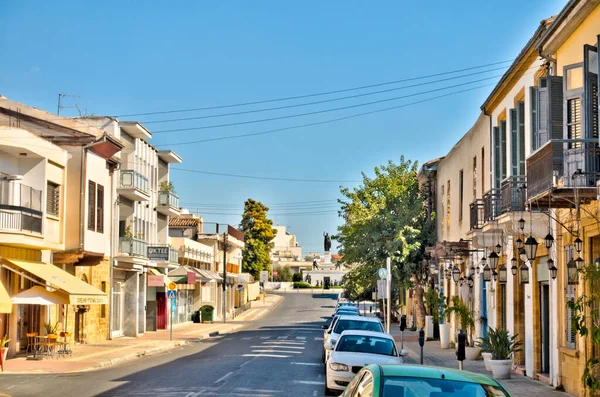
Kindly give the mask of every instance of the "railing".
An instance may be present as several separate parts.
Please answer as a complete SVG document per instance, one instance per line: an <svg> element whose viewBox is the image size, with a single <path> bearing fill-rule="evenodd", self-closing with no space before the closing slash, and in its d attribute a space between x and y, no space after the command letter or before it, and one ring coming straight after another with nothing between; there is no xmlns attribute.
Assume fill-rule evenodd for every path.
<svg viewBox="0 0 600 397"><path fill-rule="evenodd" d="M484 220L487 222L495 219L500 213L500 206L501 202L500 189L494 188L484 194L483 198L484 204Z"/></svg>
<svg viewBox="0 0 600 397"><path fill-rule="evenodd" d="M583 147L570 149L564 151L564 186L569 187L596 187L597 180L600 180L600 149L594 145L585 143Z"/></svg>
<svg viewBox="0 0 600 397"><path fill-rule="evenodd" d="M481 229L485 223L484 218L484 201L481 199L477 199L470 204L470 230Z"/></svg>
<svg viewBox="0 0 600 397"><path fill-rule="evenodd" d="M148 193L148 179L143 175L136 171L132 170L120 170L120 187L125 188L134 188L140 190L145 193Z"/></svg>
<svg viewBox="0 0 600 397"><path fill-rule="evenodd" d="M147 245L148 252L147 257L152 260L167 262L172 263L178 263L179 254L179 250L168 245L158 245L155 244L151 245Z"/></svg>
<svg viewBox="0 0 600 397"><path fill-rule="evenodd" d="M178 196L173 193L169 191L160 191L158 194L158 206L166 206L174 208L180 208L179 205L180 200Z"/></svg>
<svg viewBox="0 0 600 397"><path fill-rule="evenodd" d="M239 307L234 308L233 311L232 315L233 317L234 318L238 316L251 308L251 302L248 302Z"/></svg>
<svg viewBox="0 0 600 397"><path fill-rule="evenodd" d="M202 231L198 234L222 234L227 232L229 236L243 242L244 240L244 234L233 226L226 224L206 223L202 223Z"/></svg>
<svg viewBox="0 0 600 397"><path fill-rule="evenodd" d="M0 205L0 229L18 231L24 231L34 233L42 233L42 212L19 207Z"/></svg>
<svg viewBox="0 0 600 397"><path fill-rule="evenodd" d="M527 199L530 199L551 189L555 184L555 180L559 177L563 175L563 143L554 141L549 141L543 146L531 155L527 160Z"/></svg>
<svg viewBox="0 0 600 397"><path fill-rule="evenodd" d="M147 257L147 249L148 245L147 242L141 239L130 237L120 237L119 246L119 252L127 254L131 256L136 256Z"/></svg>
<svg viewBox="0 0 600 397"><path fill-rule="evenodd" d="M0 229L36 233L42 233L43 215L41 210L42 202L42 191L20 183L15 181L4 180L0 182Z"/></svg>
<svg viewBox="0 0 600 397"><path fill-rule="evenodd" d="M501 207L502 213L517 211L525 211L526 191L526 176L511 176L504 180L501 185Z"/></svg>

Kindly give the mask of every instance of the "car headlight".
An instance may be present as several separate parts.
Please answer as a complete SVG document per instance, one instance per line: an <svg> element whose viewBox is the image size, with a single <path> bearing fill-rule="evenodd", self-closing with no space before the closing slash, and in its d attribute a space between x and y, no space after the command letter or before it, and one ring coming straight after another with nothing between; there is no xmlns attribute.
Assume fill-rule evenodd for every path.
<svg viewBox="0 0 600 397"><path fill-rule="evenodd" d="M345 364L334 362L332 363L330 363L329 366L333 371L342 371L347 372L349 371L349 367Z"/></svg>
<svg viewBox="0 0 600 397"><path fill-rule="evenodd" d="M330 343L332 347L333 348L334 348L337 340L333 339L332 340L331 338Z"/></svg>

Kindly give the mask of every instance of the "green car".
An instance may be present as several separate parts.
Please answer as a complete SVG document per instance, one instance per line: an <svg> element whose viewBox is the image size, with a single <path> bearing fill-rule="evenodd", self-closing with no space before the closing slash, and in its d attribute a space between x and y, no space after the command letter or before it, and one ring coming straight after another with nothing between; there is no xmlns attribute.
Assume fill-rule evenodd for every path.
<svg viewBox="0 0 600 397"><path fill-rule="evenodd" d="M510 395L498 382L484 375L471 372L447 368L416 365L379 365L373 364L362 368L348 385L342 396L347 397L443 397L461 396L466 397L505 397Z"/></svg>

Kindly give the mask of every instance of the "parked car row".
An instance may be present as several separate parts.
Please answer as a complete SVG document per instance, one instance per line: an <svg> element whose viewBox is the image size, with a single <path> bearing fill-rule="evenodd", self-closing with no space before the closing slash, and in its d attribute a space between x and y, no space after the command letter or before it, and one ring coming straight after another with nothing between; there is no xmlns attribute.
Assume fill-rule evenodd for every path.
<svg viewBox="0 0 600 397"><path fill-rule="evenodd" d="M379 318L361 316L358 307L342 298L338 301L330 323L323 326L324 332L322 356L326 378L325 395L341 394L347 397L395 397L400 396L404 397L421 396L431 397L470 396L479 397L510 396L499 383L484 375L441 367L433 367L403 364L405 358L409 353L405 350L399 350L393 337L385 331Z"/></svg>

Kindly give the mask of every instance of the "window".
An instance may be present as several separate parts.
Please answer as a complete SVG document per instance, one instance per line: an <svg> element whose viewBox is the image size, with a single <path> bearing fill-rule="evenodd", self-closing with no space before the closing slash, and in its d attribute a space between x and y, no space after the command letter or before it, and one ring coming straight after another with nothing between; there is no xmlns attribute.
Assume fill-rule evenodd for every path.
<svg viewBox="0 0 600 397"><path fill-rule="evenodd" d="M102 185L97 184L92 181L88 181L88 230L103 233L104 219L104 189Z"/></svg>
<svg viewBox="0 0 600 397"><path fill-rule="evenodd" d="M537 105L538 87L530 87L530 128L531 148L531 152L535 151L538 147L537 136L536 131L537 133Z"/></svg>
<svg viewBox="0 0 600 397"><path fill-rule="evenodd" d="M59 216L60 200L60 185L47 181L47 203L46 210L47 214L55 216Z"/></svg>
<svg viewBox="0 0 600 397"><path fill-rule="evenodd" d="M579 98L567 99L567 139L582 139L581 130L581 99ZM569 149L581 147L581 142L569 142L568 147Z"/></svg>
<svg viewBox="0 0 600 397"><path fill-rule="evenodd" d="M88 230L95 231L96 227L96 183L88 180Z"/></svg>
<svg viewBox="0 0 600 397"><path fill-rule="evenodd" d="M459 172L459 221L462 221L463 217L463 213L464 193L464 182L463 178L464 174L462 169Z"/></svg>
<svg viewBox="0 0 600 397"><path fill-rule="evenodd" d="M565 325L565 345L570 348L576 348L576 332L572 325L571 316L572 318L572 310L566 307L565 314L566 312ZM573 301L575 300L575 286L567 284L567 277L565 277L565 281L566 285L565 290L565 298L566 302ZM573 260L573 256L574 246L566 246L565 249L566 263Z"/></svg>
<svg viewBox="0 0 600 397"><path fill-rule="evenodd" d="M477 158L476 155L473 159L473 177L472 196L473 202L476 198L476 193L477 187L476 189L477 183Z"/></svg>
<svg viewBox="0 0 600 397"><path fill-rule="evenodd" d="M447 193L446 212L447 210L446 219L446 225L448 230L450 229L451 215L450 206L451 208L451 203L450 184L450 180L448 180L447 183Z"/></svg>
<svg viewBox="0 0 600 397"><path fill-rule="evenodd" d="M500 149L501 155L500 176L500 180L504 180L507 176L507 150L506 146L507 140L507 123L505 119L500 122ZM501 187L499 183L497 187Z"/></svg>

